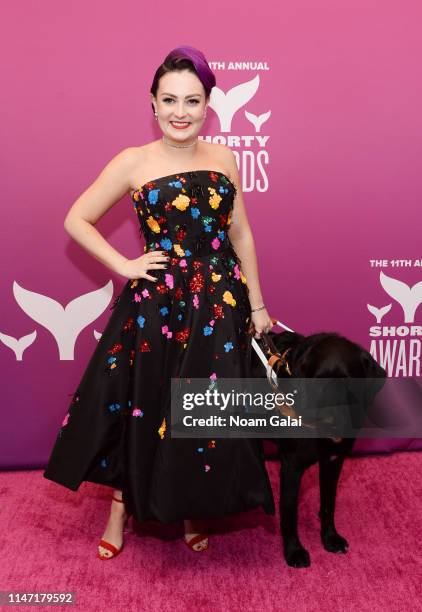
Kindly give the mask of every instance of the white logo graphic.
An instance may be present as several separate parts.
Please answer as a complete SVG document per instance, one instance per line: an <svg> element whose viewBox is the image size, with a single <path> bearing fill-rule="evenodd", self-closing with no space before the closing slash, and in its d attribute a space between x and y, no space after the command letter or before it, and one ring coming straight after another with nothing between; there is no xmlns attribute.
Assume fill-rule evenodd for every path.
<svg viewBox="0 0 422 612"><path fill-rule="evenodd" d="M70 301L65 308L57 301L47 296L24 289L14 281L13 290L16 301L25 313L38 323L45 327L54 337L58 345L60 360L74 360L74 346L79 333L102 314L109 304L113 294L113 284L111 279L104 287L84 294ZM14 350L17 355L28 345L29 340L34 341L35 336L31 334L22 338L18 341L10 336L1 335L0 339L8 346Z"/></svg>
<svg viewBox="0 0 422 612"><path fill-rule="evenodd" d="M259 75L257 75L251 80L240 84L225 92L216 86L212 89L211 93L209 106L215 111L220 121L220 132L231 132L231 122L236 112L249 101L253 98L259 86Z"/></svg>
<svg viewBox="0 0 422 612"><path fill-rule="evenodd" d="M268 120L271 115L271 111L269 111L265 113L258 116L252 113L245 110L245 115L248 120L254 125L256 132L260 133L260 129L263 123L264 123Z"/></svg>
<svg viewBox="0 0 422 612"><path fill-rule="evenodd" d="M367 305L368 310L376 317L377 324L381 322L384 315L388 313L391 309L391 304L385 306L380 308L378 308L372 305L368 304Z"/></svg>
<svg viewBox="0 0 422 612"><path fill-rule="evenodd" d="M414 321L416 311L422 300L422 280L411 287L410 287L404 282L388 276L381 271L380 274L380 281L383 288L387 294L399 303L403 310L405 319L405 323L413 323Z"/></svg>
<svg viewBox="0 0 422 612"><path fill-rule="evenodd" d="M4 334L0 332L0 340L9 348L14 351L17 361L22 361L23 351L34 342L36 338L36 331L33 332L18 339L12 336Z"/></svg>

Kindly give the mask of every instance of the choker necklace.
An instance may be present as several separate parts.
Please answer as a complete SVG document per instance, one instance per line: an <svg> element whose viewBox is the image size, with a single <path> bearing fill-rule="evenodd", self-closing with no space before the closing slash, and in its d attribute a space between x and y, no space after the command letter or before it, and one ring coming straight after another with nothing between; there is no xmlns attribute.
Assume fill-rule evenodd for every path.
<svg viewBox="0 0 422 612"><path fill-rule="evenodd" d="M181 144L179 145L173 144L166 140L166 139L163 135L162 138L163 142L169 146L171 146L177 148L186 148L190 147L194 145L198 142L198 137L194 142L187 144Z"/></svg>

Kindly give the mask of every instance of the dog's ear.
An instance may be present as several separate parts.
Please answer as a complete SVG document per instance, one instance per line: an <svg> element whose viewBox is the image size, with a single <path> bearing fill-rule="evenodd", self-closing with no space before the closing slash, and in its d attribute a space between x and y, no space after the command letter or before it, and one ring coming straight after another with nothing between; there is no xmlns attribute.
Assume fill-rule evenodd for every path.
<svg viewBox="0 0 422 612"><path fill-rule="evenodd" d="M387 375L385 369L379 365L369 352L364 349L362 349L360 356L363 374L363 377L369 379L369 384L367 387L367 400L372 401L380 390L383 388Z"/></svg>

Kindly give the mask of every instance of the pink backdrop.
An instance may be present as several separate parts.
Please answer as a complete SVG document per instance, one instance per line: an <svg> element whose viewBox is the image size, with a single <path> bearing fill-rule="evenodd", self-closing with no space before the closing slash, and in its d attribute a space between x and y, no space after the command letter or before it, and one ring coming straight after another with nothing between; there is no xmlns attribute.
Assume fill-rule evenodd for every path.
<svg viewBox="0 0 422 612"><path fill-rule="evenodd" d="M151 111L148 92L155 69L171 48L187 43L202 48L215 71L218 89L202 135L228 143L238 154L248 214L255 233L263 290L270 314L300 333L336 330L369 348L391 352L390 376L412 375L398 366L420 347L420 339L411 327L421 322L417 291L406 290L422 280L420 265L421 137L421 5L415 1L319 0L260 1L253 17L245 5L214 0L210 5L184 2L149 5L133 1L56 3L52 1L2 4L0 45L3 59L1 216L3 259L1 287L2 428L0 466L6 467L43 467L73 393L109 315L112 301L124 284L124 278L115 276L72 241L62 227L67 210L115 153L128 146L138 146L159 136ZM137 220L128 196L123 199L96 226L127 257L142 254ZM422 440L360 441L356 451L417 447ZM87 319L75 315L69 302L85 295ZM378 322L393 329L391 336L371 338L371 330ZM409 260L411 265L392 265L393 260ZM370 260L386 260L382 267L373 266Z"/></svg>

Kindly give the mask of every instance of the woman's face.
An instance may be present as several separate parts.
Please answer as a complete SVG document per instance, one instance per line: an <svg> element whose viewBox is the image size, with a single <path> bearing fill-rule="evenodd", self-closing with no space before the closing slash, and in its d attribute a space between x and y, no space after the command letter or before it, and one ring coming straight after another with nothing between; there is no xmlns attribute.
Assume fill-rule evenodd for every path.
<svg viewBox="0 0 422 612"><path fill-rule="evenodd" d="M164 136L168 139L177 142L191 141L196 138L204 122L207 103L204 87L198 77L187 69L180 71L175 71L167 73L160 78L156 97L151 96L151 100L158 115L157 119Z"/></svg>

